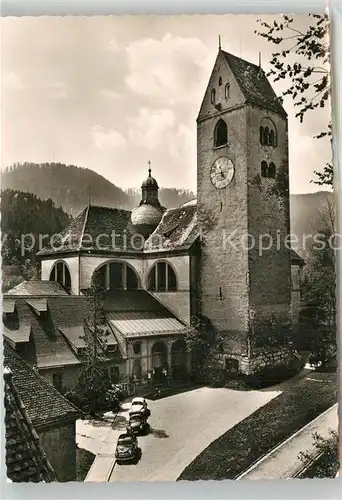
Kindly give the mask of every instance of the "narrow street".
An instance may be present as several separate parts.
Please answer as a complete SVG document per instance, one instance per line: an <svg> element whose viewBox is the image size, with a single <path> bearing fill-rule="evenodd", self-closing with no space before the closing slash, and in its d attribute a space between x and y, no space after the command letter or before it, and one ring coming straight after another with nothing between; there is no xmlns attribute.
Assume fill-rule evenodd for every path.
<svg viewBox="0 0 342 500"><path fill-rule="evenodd" d="M150 431L149 435L137 437L142 452L141 459L137 464L115 465L112 471L117 438L125 429L130 403L123 404L123 411L116 416L107 413L107 422L93 422L78 420L77 425L77 445L96 454L96 459L88 474L86 481L94 482L111 481L175 481L188 464L215 439L279 394L279 390L242 392L225 389L217 389L205 387L154 401L148 400L148 405L151 410L151 415L149 419Z"/></svg>
<svg viewBox="0 0 342 500"><path fill-rule="evenodd" d="M149 435L137 438L142 452L141 460L136 464L124 465L116 464L110 477L109 481L176 481L183 470L193 459L215 439L280 393L275 391L263 392L242 392L225 389L202 388L154 401L147 401L152 412L149 421L151 428Z"/></svg>

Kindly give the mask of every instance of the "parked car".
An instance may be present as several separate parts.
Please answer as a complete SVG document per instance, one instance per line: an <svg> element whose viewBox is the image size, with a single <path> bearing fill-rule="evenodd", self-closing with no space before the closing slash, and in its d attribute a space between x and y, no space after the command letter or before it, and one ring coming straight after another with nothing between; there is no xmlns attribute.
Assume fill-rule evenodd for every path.
<svg viewBox="0 0 342 500"><path fill-rule="evenodd" d="M136 397L132 399L131 406L129 410L130 415L134 413L141 412L143 412L146 416L146 413L149 417L150 413L150 410L148 410L146 400L142 397Z"/></svg>
<svg viewBox="0 0 342 500"><path fill-rule="evenodd" d="M115 456L117 463L133 461L137 457L138 449L138 442L136 436L132 433L125 433L127 434L122 434L118 437L116 449Z"/></svg>
<svg viewBox="0 0 342 500"><path fill-rule="evenodd" d="M146 431L147 427L147 418L144 412L138 411L139 412L131 413L130 416L127 428L127 432L129 432L135 434L143 433Z"/></svg>

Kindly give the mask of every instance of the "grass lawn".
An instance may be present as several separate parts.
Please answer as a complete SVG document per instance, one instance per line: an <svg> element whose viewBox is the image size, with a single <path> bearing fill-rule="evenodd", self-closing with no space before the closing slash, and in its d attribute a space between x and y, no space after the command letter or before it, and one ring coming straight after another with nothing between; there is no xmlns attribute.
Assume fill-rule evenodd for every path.
<svg viewBox="0 0 342 500"><path fill-rule="evenodd" d="M209 445L204 451L193 460L177 480L213 480L234 479L272 449L331 406L336 403L338 390L336 373L310 373L304 378L296 382L282 393L235 426Z"/></svg>

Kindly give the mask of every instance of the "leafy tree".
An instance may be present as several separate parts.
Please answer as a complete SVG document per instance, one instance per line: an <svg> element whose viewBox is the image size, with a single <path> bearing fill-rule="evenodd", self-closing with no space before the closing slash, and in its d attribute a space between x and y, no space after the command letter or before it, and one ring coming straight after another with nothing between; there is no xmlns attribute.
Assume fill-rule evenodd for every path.
<svg viewBox="0 0 342 500"><path fill-rule="evenodd" d="M310 453L306 451L304 452L300 452L298 458L302 461L304 465L309 467L312 466L314 474L309 477L322 478L335 478L339 468L339 437L337 431L330 430L330 436L326 439L317 433L313 433L315 451Z"/></svg>
<svg viewBox="0 0 342 500"><path fill-rule="evenodd" d="M1 221L2 243L1 253L3 265L17 267L17 277L27 279L31 279L37 276L37 268L36 253L47 243L48 239L40 239L40 236L47 235L51 236L60 232L67 226L70 221L70 217L61 208L57 208L51 199L42 200L31 193L7 189L1 191ZM8 278L5 266L3 280L4 286L7 285Z"/></svg>
<svg viewBox="0 0 342 500"><path fill-rule="evenodd" d="M191 358L191 370L192 378L196 381L210 385L219 386L223 384L224 372L218 361L218 356L222 351L222 345L223 339L216 331L210 320L206 316L198 315L192 318L192 326L185 335L185 342Z"/></svg>
<svg viewBox="0 0 342 500"><path fill-rule="evenodd" d="M316 240L312 246L307 266L305 279L302 288L302 293L304 306L302 312L302 324L308 338L311 353L309 361L314 365L318 366L327 362L336 355L336 285L335 254L334 246L335 242L334 229L334 209L332 204L328 203L326 211L321 214L320 229L316 234Z"/></svg>
<svg viewBox="0 0 342 500"><path fill-rule="evenodd" d="M107 358L106 351L106 339L108 335L105 323L105 319L103 311L103 303L105 295L99 276L95 274L91 287L86 291L87 297L86 312L84 324L84 338L86 346L84 356L85 356L84 367L77 380L74 390L66 395L73 403L92 415L95 416L97 412L105 409L108 410L118 405L118 398L116 393L113 389L106 365Z"/></svg>
<svg viewBox="0 0 342 500"><path fill-rule="evenodd" d="M306 30L301 30L295 23L295 17L290 15L282 15L281 21L266 22L261 19L257 20L261 27L261 31L255 31L258 35L280 48L279 52L273 52L271 62L271 69L267 76L273 76L275 81L286 79L290 82L288 87L282 94L291 96L298 110L295 116L302 122L305 116L316 109L325 107L330 101L330 73L328 64L330 59L330 46L328 37L329 23L329 18L327 14L309 14L311 23ZM322 172L314 172L317 176L316 184L333 186L333 168L332 163L327 163ZM327 128L319 133L316 138L331 136L331 123L327 123Z"/></svg>

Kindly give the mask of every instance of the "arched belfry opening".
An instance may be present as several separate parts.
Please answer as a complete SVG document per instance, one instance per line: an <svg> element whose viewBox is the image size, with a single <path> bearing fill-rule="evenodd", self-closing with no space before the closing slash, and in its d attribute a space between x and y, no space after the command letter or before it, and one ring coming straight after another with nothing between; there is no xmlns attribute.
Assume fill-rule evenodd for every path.
<svg viewBox="0 0 342 500"><path fill-rule="evenodd" d="M222 119L220 119L217 123L214 130L214 146L217 147L223 146L227 144L228 142L228 130L226 122Z"/></svg>

